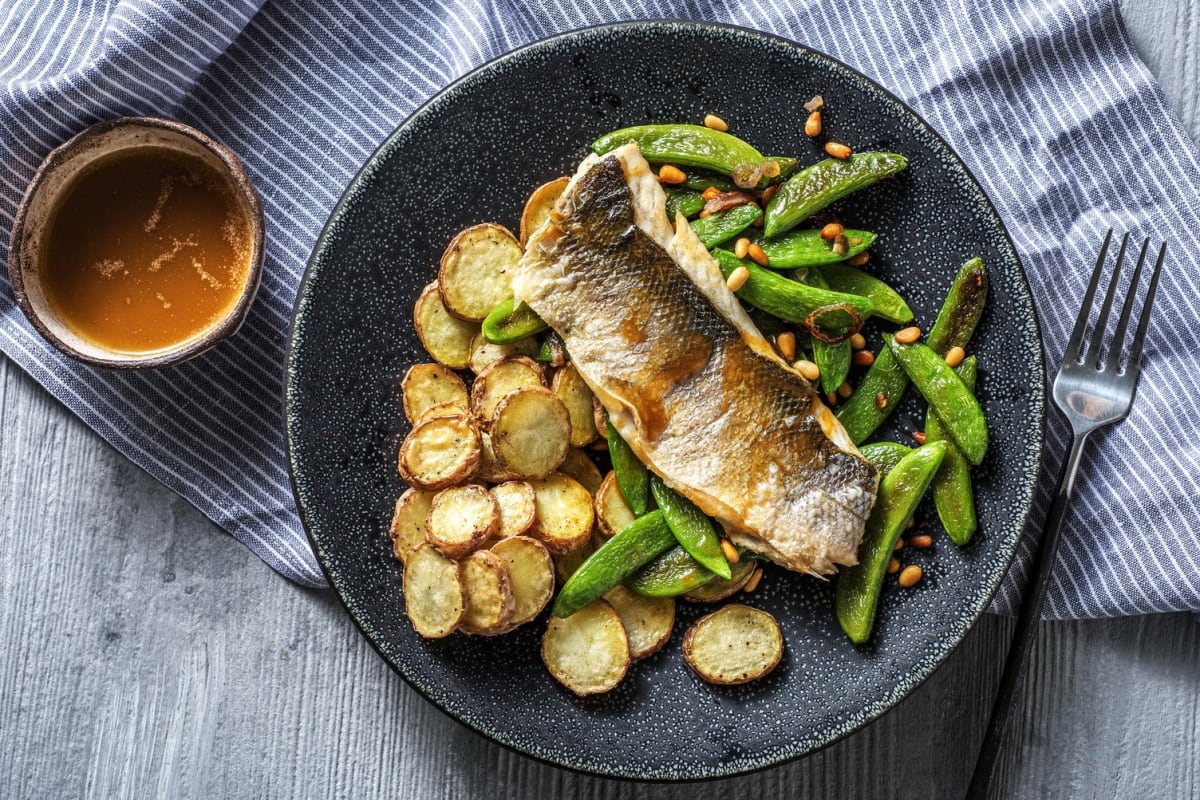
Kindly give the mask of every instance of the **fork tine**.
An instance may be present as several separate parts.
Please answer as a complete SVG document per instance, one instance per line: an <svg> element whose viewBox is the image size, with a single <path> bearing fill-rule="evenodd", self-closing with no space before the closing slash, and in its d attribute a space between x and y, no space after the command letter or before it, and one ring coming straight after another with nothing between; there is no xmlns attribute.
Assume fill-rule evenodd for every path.
<svg viewBox="0 0 1200 800"><path fill-rule="evenodd" d="M1086 362L1098 367L1103 339L1109 316L1114 303L1127 246L1129 235L1127 232L1123 237L1105 297L1100 309L1088 351L1084 354Z"/></svg>
<svg viewBox="0 0 1200 800"><path fill-rule="evenodd" d="M1147 251L1150 239L1146 239L1141 247L1136 267L1130 282L1128 291L1117 326L1110 344L1107 358L1103 369L1114 370L1118 367L1128 326L1146 258Z"/></svg>
<svg viewBox="0 0 1200 800"><path fill-rule="evenodd" d="M1165 256L1166 242L1160 247L1160 252L1153 271L1149 288L1143 306L1139 323L1127 362L1126 370L1136 372L1140 367L1140 361L1143 347L1151 315L1151 311L1155 296Z"/></svg>
<svg viewBox="0 0 1200 800"><path fill-rule="evenodd" d="M1072 362L1078 360L1092 304L1106 258L1113 232L1110 228L1104 240L1099 256L1083 300L1081 310L1068 343L1064 357L1064 362Z"/></svg>

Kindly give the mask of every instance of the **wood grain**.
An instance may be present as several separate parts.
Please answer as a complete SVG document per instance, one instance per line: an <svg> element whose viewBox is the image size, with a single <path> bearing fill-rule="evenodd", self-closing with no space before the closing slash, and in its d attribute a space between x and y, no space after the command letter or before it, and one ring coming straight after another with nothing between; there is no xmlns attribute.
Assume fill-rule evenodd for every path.
<svg viewBox="0 0 1200 800"><path fill-rule="evenodd" d="M899 707L858 734L804 760L735 780L684 786L639 785L575 775L505 751L444 717L393 674L357 632L331 593L306 591L287 583L183 501L120 456L9 363L0 358L0 732L0 796L18 798L222 797L487 798L573 797L581 800L763 798L944 798L962 795L998 678L1010 622L987 616L939 672ZM1200 798L1200 622L1182 615L1046 625L1032 667L1033 678L998 798ZM1132 35L1192 134L1200 139L1199 0L1130 1L1124 4Z"/></svg>

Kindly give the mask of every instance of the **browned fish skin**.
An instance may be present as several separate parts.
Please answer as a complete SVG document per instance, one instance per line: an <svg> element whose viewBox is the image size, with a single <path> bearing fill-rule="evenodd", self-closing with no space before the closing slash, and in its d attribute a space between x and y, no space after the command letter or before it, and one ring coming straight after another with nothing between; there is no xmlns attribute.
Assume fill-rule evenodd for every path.
<svg viewBox="0 0 1200 800"><path fill-rule="evenodd" d="M524 284L524 300L563 337L576 366L612 414L632 415L637 435L626 437L639 456L670 485L723 523L736 540L793 569L827 575L839 564L852 564L876 491L875 469L859 455L836 446L814 414L814 389L780 364L757 353L663 248L635 224L634 199L620 160L609 155L569 187L552 221L543 229L518 270L534 270Z"/></svg>

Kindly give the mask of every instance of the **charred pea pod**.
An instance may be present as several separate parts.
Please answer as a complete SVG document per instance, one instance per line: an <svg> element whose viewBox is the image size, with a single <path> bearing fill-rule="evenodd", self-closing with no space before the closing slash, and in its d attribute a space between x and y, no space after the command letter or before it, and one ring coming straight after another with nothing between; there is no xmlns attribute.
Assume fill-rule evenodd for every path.
<svg viewBox="0 0 1200 800"><path fill-rule="evenodd" d="M985 417L979 403L955 371L929 346L919 342L902 345L886 334L884 340L910 380L920 392L943 425L951 440L958 446L970 464L977 465L981 463L988 447L988 435Z"/></svg>
<svg viewBox="0 0 1200 800"><path fill-rule="evenodd" d="M832 203L858 190L899 172L907 166L907 159L899 154L883 152L865 152L855 154L845 159L827 159L797 172L783 183L767 207L763 232L768 237L773 237L793 227Z"/></svg>
<svg viewBox="0 0 1200 800"><path fill-rule="evenodd" d="M606 437L610 456L618 487L626 503L635 516L640 516L646 513L649 502L649 472L645 465L639 460L609 419L607 426Z"/></svg>
<svg viewBox="0 0 1200 800"><path fill-rule="evenodd" d="M544 331L549 328L525 302L517 303L514 299L509 299L495 308L484 320L481 327L482 334L487 341L494 344L508 344Z"/></svg>
<svg viewBox="0 0 1200 800"><path fill-rule="evenodd" d="M592 148L598 154L603 155L631 141L637 144L646 161L711 170L732 177L740 188L762 187L783 176L783 165L776 159L768 159L750 144L730 134L700 125L682 124L652 124L624 128L604 135L593 142Z"/></svg>
<svg viewBox="0 0 1200 800"><path fill-rule="evenodd" d="M851 365L852 349L848 338L853 332L845 332L845 337L835 342L824 341L818 337L814 337L812 343L814 362L820 370L822 390L828 393L836 392L848 377ZM820 273L816 270L808 270L804 276L804 283L827 291L831 288Z"/></svg>
<svg viewBox="0 0 1200 800"><path fill-rule="evenodd" d="M570 358L562 339L556 332L551 331L541 344L536 355L536 360L547 363L554 367L562 367Z"/></svg>
<svg viewBox="0 0 1200 800"><path fill-rule="evenodd" d="M680 546L705 568L723 578L730 578L730 565L723 554L718 535L712 521L695 505L665 485L655 474L650 479L650 488L658 507Z"/></svg>
<svg viewBox="0 0 1200 800"><path fill-rule="evenodd" d="M716 579L717 575L705 568L698 562L681 546L676 545L631 575L625 582L626 587L640 595L652 597L675 597L694 590Z"/></svg>
<svg viewBox="0 0 1200 800"><path fill-rule="evenodd" d="M932 484L931 490L939 518L950 539L958 546L965 545L973 535L977 527L973 491L968 464L961 450L950 441L943 425L935 412L931 408L927 413L925 429L926 442L947 441L946 455ZM974 392L977 375L977 359L973 356L963 361L955 370L967 388Z"/></svg>
<svg viewBox="0 0 1200 800"><path fill-rule="evenodd" d="M562 587L552 609L554 616L569 617L616 586L641 567L678 544L660 511L654 511L639 518L603 544L580 565Z"/></svg>
<svg viewBox="0 0 1200 800"><path fill-rule="evenodd" d="M831 331L861 323L872 312L868 298L820 289L791 280L722 249L716 249L712 252L724 277L728 278L738 267L746 267L750 276L737 292L738 297L753 306L788 322L807 325L814 312L820 312L820 322L823 329Z"/></svg>
<svg viewBox="0 0 1200 800"><path fill-rule="evenodd" d="M703 208L706 202L698 190L671 188L667 190L666 212L669 220L674 221L678 213L687 218L695 217Z"/></svg>
<svg viewBox="0 0 1200 800"><path fill-rule="evenodd" d="M691 221L689 225L703 244L709 249L737 236L750 227L762 212L756 205L746 204Z"/></svg>
<svg viewBox="0 0 1200 800"><path fill-rule="evenodd" d="M902 324L912 321L914 314L904 299L893 289L881 280L856 268L840 264L832 264L820 267L819 272L831 290L868 297L871 302L873 315L897 324Z"/></svg>
<svg viewBox="0 0 1200 800"><path fill-rule="evenodd" d="M857 240L857 244L849 244L846 252L840 255L834 252L832 241L822 238L819 230L792 230L775 237L767 238L760 235L753 238L760 244L768 259L768 266L773 269L803 268L840 262L859 254L871 246L876 240L876 234L860 230L845 230L844 234L848 243Z"/></svg>
<svg viewBox="0 0 1200 800"><path fill-rule="evenodd" d="M974 332L985 306L988 292L988 276L981 259L975 257L961 267L927 336L926 344L940 356L944 356L949 349L956 346L965 348Z"/></svg>
<svg viewBox="0 0 1200 800"><path fill-rule="evenodd" d="M870 637L887 564L897 541L932 481L944 457L947 443L939 442L923 445L904 457L882 478L876 501L866 525L864 536L858 550L858 564L840 571L835 590L835 609L841 628L854 643L861 644Z"/></svg>
<svg viewBox="0 0 1200 800"><path fill-rule="evenodd" d="M859 448L861 455L873 465L881 476L885 475L889 472L905 457L911 453L913 449L900 443L884 441L867 444Z"/></svg>

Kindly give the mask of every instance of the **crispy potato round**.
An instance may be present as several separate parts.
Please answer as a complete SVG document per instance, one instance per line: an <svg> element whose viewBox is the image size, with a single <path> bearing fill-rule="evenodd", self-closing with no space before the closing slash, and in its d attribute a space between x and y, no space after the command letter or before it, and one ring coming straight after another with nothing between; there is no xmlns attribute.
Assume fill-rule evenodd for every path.
<svg viewBox="0 0 1200 800"><path fill-rule="evenodd" d="M495 635L509 630L515 607L515 601L507 561L502 557L488 550L481 550L471 554L460 563L460 576L466 597L466 609L458 628L466 633L481 635Z"/></svg>
<svg viewBox="0 0 1200 800"><path fill-rule="evenodd" d="M774 617L767 612L741 604L729 604L694 622L683 638L683 652L685 661L701 678L710 683L722 685L741 684L761 678L771 672L780 661L784 646L782 633Z"/></svg>
<svg viewBox="0 0 1200 800"><path fill-rule="evenodd" d="M630 661L628 641L624 628L616 611L604 600L596 600L567 619L551 617L542 642L541 655L544 663L554 678L574 693L581 696L606 692L615 687L626 674Z"/></svg>
<svg viewBox="0 0 1200 800"><path fill-rule="evenodd" d="M534 490L529 483L522 481L507 481L491 488L491 492L496 501L499 510L500 524L497 535L502 538L521 535L528 531L533 524L536 510Z"/></svg>
<svg viewBox="0 0 1200 800"><path fill-rule="evenodd" d="M717 577L683 595L683 599L691 602L702 603L714 603L728 598L740 591L750 579L758 565L757 560L750 558L744 558L739 561L730 565L731 579Z"/></svg>
<svg viewBox="0 0 1200 800"><path fill-rule="evenodd" d="M467 413L460 406L455 403L442 403L427 408L421 412L413 422L416 425L431 419L438 418L463 416Z"/></svg>
<svg viewBox="0 0 1200 800"><path fill-rule="evenodd" d="M491 418L489 431L497 459L511 475L529 478L542 478L557 469L565 459L570 446L570 421L565 405L549 390L539 387L527 387L511 393L500 402Z"/></svg>
<svg viewBox="0 0 1200 800"><path fill-rule="evenodd" d="M507 229L494 223L484 223L464 229L451 240L440 261L438 284L440 293L447 310L459 319L479 323L497 306L512 296L512 276L517 263L523 253L523 247Z"/></svg>
<svg viewBox="0 0 1200 800"><path fill-rule="evenodd" d="M583 546L562 555L554 556L555 572L559 582L564 584L571 576L596 549L596 543L592 537Z"/></svg>
<svg viewBox="0 0 1200 800"><path fill-rule="evenodd" d="M414 313L414 324L422 344L435 361L452 369L463 369L468 366L471 340L479 331L479 324L461 321L451 315L443 304L436 281L425 287L415 304Z"/></svg>
<svg viewBox="0 0 1200 800"><path fill-rule="evenodd" d="M619 615L627 636L631 660L637 661L655 653L669 640L673 629L675 610L675 599L667 597L659 598L644 597L619 585L602 596Z"/></svg>
<svg viewBox="0 0 1200 800"><path fill-rule="evenodd" d="M595 494L599 489L602 483L602 476L594 461L582 450L575 448L571 448L558 470L576 479L590 493Z"/></svg>
<svg viewBox="0 0 1200 800"><path fill-rule="evenodd" d="M517 536L500 540L490 550L507 562L515 607L510 622L510 629L534 619L542 610L552 597L555 585L555 574L553 562L547 550L541 542L525 536Z"/></svg>
<svg viewBox="0 0 1200 800"><path fill-rule="evenodd" d="M464 590L459 575L459 567L456 562L443 556L428 544L422 544L410 554L403 575L403 591L406 602L406 610L415 631L424 638L440 638L448 635L457 628L465 612Z"/></svg>
<svg viewBox="0 0 1200 800"><path fill-rule="evenodd" d="M466 386L459 376L445 366L435 363L414 364L406 373L401 384L403 405L406 417L414 424L430 407L447 406L458 409L458 413L467 413L470 407L468 392Z"/></svg>
<svg viewBox="0 0 1200 800"><path fill-rule="evenodd" d="M561 399L568 410L571 426L571 445L577 447L588 445L597 438L598 434L595 424L593 394L571 362L555 372L551 385L552 391Z"/></svg>
<svg viewBox="0 0 1200 800"><path fill-rule="evenodd" d="M494 535L499 528L500 520L498 507L495 499L485 487L478 485L467 485L448 488L438 493L433 499L425 525L425 540L445 556L456 559L466 557Z"/></svg>
<svg viewBox="0 0 1200 800"><path fill-rule="evenodd" d="M475 473L481 457L481 434L470 419L462 415L428 419L414 426L405 439L399 452L398 467L401 477L413 487L428 490L439 490L466 480Z"/></svg>
<svg viewBox="0 0 1200 800"><path fill-rule="evenodd" d="M435 493L412 488L403 493L396 503L389 529L389 534L393 544L393 554L402 564L406 563L412 552L425 542L425 524Z"/></svg>
<svg viewBox="0 0 1200 800"><path fill-rule="evenodd" d="M613 536L635 521L636 516L626 502L617 484L615 472L610 470L595 493L594 501L597 524L602 535L606 537Z"/></svg>
<svg viewBox="0 0 1200 800"><path fill-rule="evenodd" d="M487 341L481 332L475 336L471 342L468 363L470 370L477 375L490 364L503 359L516 356L524 356L532 358L538 352L538 343L536 337L527 337L508 344L495 344Z"/></svg>
<svg viewBox="0 0 1200 800"><path fill-rule="evenodd" d="M543 372L539 364L528 357L516 356L494 362L483 369L474 381L471 392L471 408L481 420L490 420L500 402L511 393L519 389L543 386Z"/></svg>
<svg viewBox="0 0 1200 800"><path fill-rule="evenodd" d="M535 494L535 518L531 530L533 535L544 543L549 551L556 555L562 555L585 546L591 537L594 521L594 513L590 495L585 488L570 476L555 472L543 479L534 479L530 481Z"/></svg>
<svg viewBox="0 0 1200 800"><path fill-rule="evenodd" d="M481 459L475 474L475 478L492 483L501 483L510 479L508 472L495 456L495 450L490 435L485 431L481 431Z"/></svg>
<svg viewBox="0 0 1200 800"><path fill-rule="evenodd" d="M608 416L607 411L598 398L593 395L593 410L594 422L600 441L604 441L607 433Z"/></svg>
<svg viewBox="0 0 1200 800"><path fill-rule="evenodd" d="M530 236L548 219L553 208L569 182L569 177L559 177L536 188L527 201L522 214L519 227L520 243L523 247L527 243Z"/></svg>

